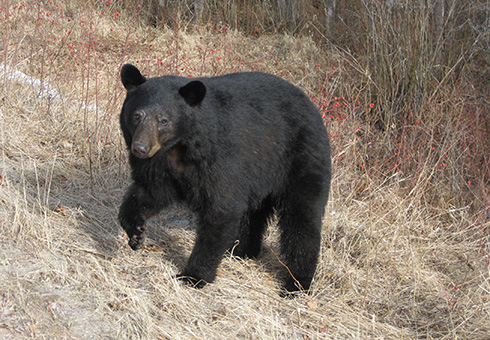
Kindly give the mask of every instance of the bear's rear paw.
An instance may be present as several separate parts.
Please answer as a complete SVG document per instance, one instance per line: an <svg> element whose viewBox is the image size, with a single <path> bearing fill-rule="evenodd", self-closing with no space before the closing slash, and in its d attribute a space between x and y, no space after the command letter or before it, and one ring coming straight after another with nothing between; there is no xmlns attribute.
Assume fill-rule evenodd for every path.
<svg viewBox="0 0 490 340"><path fill-rule="evenodd" d="M176 277L179 281L186 285L188 285L192 287L200 289L204 287L207 283L207 282L202 279L197 279L193 277L182 274L177 274Z"/></svg>

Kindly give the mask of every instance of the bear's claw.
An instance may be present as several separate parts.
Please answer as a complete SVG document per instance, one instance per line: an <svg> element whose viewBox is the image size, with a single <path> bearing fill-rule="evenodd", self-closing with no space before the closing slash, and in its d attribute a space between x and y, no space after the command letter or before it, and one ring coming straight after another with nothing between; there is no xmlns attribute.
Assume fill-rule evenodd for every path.
<svg viewBox="0 0 490 340"><path fill-rule="evenodd" d="M202 289L204 286L208 283L202 279L198 279L182 274L177 274L176 277L179 281L186 285L188 285L194 288Z"/></svg>
<svg viewBox="0 0 490 340"><path fill-rule="evenodd" d="M144 227L140 226L135 228L136 230L132 234L128 243L128 245L134 250L142 249L140 248L143 246L144 236Z"/></svg>

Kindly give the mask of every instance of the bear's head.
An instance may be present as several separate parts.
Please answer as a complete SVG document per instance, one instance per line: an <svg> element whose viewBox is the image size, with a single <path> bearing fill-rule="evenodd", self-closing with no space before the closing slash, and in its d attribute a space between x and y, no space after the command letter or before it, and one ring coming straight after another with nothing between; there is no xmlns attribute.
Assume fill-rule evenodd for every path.
<svg viewBox="0 0 490 340"><path fill-rule="evenodd" d="M135 66L126 63L121 70L121 80L127 91L127 95L122 110L120 118L121 127L127 145L133 155L142 159L151 158L161 149L167 150L178 143L180 137L179 132L179 122L184 118L182 113L187 110L181 106L196 107L202 102L206 94L206 87L200 80L189 81L183 78L167 77L146 79ZM184 80L186 83L181 86L177 84Z"/></svg>

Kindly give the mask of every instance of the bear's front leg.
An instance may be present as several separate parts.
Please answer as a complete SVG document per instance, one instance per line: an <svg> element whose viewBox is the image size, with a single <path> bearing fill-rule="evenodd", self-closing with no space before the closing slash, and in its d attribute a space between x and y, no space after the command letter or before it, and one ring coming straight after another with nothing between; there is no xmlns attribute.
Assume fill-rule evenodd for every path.
<svg viewBox="0 0 490 340"><path fill-rule="evenodd" d="M137 250L141 248L143 244L144 234L144 225L145 221L140 211L139 195L145 190L133 183L128 189L121 204L118 217L122 227L126 232L129 238L128 244L133 250Z"/></svg>
<svg viewBox="0 0 490 340"><path fill-rule="evenodd" d="M197 288L202 288L208 283L213 282L216 276L217 268L221 261L225 252L233 243L238 229L239 221L233 221L223 222L227 219L223 219L218 223L204 223L198 227L195 244L186 266L182 273L177 275L180 280Z"/></svg>
<svg viewBox="0 0 490 340"><path fill-rule="evenodd" d="M144 229L145 220L155 214L161 209L161 205L153 198L147 190L134 182L128 189L125 195L119 211L119 220L122 227L126 232L129 238L129 246L134 250L140 249L143 244L145 227Z"/></svg>

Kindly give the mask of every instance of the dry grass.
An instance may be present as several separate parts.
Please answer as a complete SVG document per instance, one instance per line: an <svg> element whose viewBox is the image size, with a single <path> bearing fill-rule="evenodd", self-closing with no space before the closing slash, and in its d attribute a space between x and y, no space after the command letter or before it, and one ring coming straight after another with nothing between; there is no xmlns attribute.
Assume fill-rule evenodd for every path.
<svg viewBox="0 0 490 340"><path fill-rule="evenodd" d="M138 15L116 16L112 11L101 15L90 8L78 8L69 2L57 7L52 3L18 9L11 4L0 13L12 15L0 22L3 34L0 100L0 339L335 339L486 339L490 333L489 217L487 131L477 120L480 108L464 100L463 89L459 103L430 102L427 110L449 113L438 121L406 122L396 137L383 137L358 117L370 108L359 89L351 85L356 75L338 53L326 56L308 40L284 36L248 38L224 28L202 28L192 33L159 31L137 25ZM335 170L331 197L325 217L321 257L311 294L291 299L279 298L278 262L272 251L277 249L275 227L271 225L262 256L256 261L225 257L220 267L217 282L199 291L178 284L174 277L190 253L194 235L194 218L182 206L173 208L152 221L145 249L133 253L116 219L118 206L129 180L126 154L119 130L118 114L125 93L118 81L119 66L128 61L139 64L146 74L212 75L244 70L263 70L278 74L299 85L319 104L332 136ZM7 77L5 71L15 69L48 83L60 96L52 96L24 78Z"/></svg>

